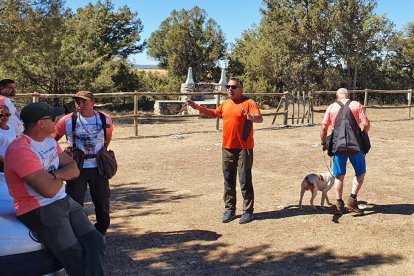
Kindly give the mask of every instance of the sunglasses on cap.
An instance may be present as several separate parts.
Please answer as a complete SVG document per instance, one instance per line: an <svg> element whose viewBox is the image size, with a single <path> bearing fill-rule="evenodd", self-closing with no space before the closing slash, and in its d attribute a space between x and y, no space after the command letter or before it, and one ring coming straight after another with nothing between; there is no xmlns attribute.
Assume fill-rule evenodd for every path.
<svg viewBox="0 0 414 276"><path fill-rule="evenodd" d="M11 116L11 113L3 113L5 114L0 114L0 118L9 117Z"/></svg>
<svg viewBox="0 0 414 276"><path fill-rule="evenodd" d="M226 89L233 89L242 88L242 86L232 85L226 85Z"/></svg>

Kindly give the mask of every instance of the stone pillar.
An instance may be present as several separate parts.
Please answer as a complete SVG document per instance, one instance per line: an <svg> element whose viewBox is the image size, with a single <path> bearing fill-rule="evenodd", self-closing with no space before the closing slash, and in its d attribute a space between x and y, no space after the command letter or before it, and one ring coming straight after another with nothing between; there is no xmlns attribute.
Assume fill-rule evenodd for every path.
<svg viewBox="0 0 414 276"><path fill-rule="evenodd" d="M188 72L187 78L185 82L186 83L181 84L181 87L180 92L183 93L190 93L195 92L195 83L193 78L192 69L193 68L189 67ZM184 95L186 96L180 96L180 100L185 101L188 99L188 96ZM194 97L190 97L194 100Z"/></svg>
<svg viewBox="0 0 414 276"><path fill-rule="evenodd" d="M216 92L225 93L226 93L227 78L226 77L226 68L224 67L222 67L221 73L221 77L219 83L219 84L216 88ZM221 97L220 101L223 101L224 99L224 97ZM218 95L215 95L215 99L217 99Z"/></svg>

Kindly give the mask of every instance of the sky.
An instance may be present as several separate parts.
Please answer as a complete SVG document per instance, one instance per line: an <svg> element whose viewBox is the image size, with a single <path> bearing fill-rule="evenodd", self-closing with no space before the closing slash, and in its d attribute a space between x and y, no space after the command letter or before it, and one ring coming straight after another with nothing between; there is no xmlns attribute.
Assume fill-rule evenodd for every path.
<svg viewBox="0 0 414 276"><path fill-rule="evenodd" d="M261 19L261 14L259 10L262 4L262 0L113 0L116 9L121 6L127 5L132 10L138 12L138 17L143 22L144 29L141 35L141 41L148 39L153 31L158 29L162 21L169 17L172 10L192 9L195 5L205 10L208 16L214 19L221 28L226 38L229 45L242 35L243 31L249 29L254 24L259 24ZM409 22L414 22L414 0L377 0L378 5L376 10L378 15L385 15L395 24L397 29L400 30ZM147 56L146 52L134 55L130 59L131 63L142 65L156 65L156 61ZM86 6L89 2L96 3L95 0L90 1L86 0L66 0L66 6L76 11L77 8Z"/></svg>

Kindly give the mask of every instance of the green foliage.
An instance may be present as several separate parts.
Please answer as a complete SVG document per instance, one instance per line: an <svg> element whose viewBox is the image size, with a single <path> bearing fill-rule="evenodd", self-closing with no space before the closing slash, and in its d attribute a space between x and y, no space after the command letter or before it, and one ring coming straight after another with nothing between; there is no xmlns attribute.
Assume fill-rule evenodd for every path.
<svg viewBox="0 0 414 276"><path fill-rule="evenodd" d="M131 68L131 66L121 59L117 61L112 61L105 63L101 71L99 76L95 79L92 85L92 90L98 93L113 92L129 92L141 90L144 87L145 83L142 76L135 73Z"/></svg>
<svg viewBox="0 0 414 276"><path fill-rule="evenodd" d="M168 70L170 76L181 78L187 76L188 67L192 67L195 79L198 81L207 80L214 80L220 78L220 70L216 64L224 55L226 47L225 38L220 28L212 18L208 19L205 11L196 6L190 10L172 11L170 16L162 22L159 29L152 33L148 41L148 55L158 60L161 67Z"/></svg>
<svg viewBox="0 0 414 276"><path fill-rule="evenodd" d="M240 40L236 41L229 56L229 71L257 83L261 90L272 91L321 89L335 89L345 82L356 88L367 87L381 87L381 73L379 69L382 65L384 53L389 42L393 37L393 24L384 17L375 15L373 11L376 4L376 0L317 0L313 1L301 0L265 0L262 10L263 18L259 25L245 32ZM267 84L266 89L262 87Z"/></svg>
<svg viewBox="0 0 414 276"><path fill-rule="evenodd" d="M157 92L170 93L176 93L180 91L181 84L183 83L183 79L178 78L173 76L173 77L161 75L156 73L142 73L142 77L144 84L144 90L147 91Z"/></svg>
<svg viewBox="0 0 414 276"><path fill-rule="evenodd" d="M89 4L84 8L79 8L76 13L64 8L62 0L37 1L19 0L5 0L0 3L0 23L2 27L0 47L0 71L9 78L15 79L19 84L19 90L53 93L68 93L78 90L90 89L97 91L104 91L122 89L134 90L140 88L132 86L138 83L129 72L130 67L125 61L128 56L143 51L145 43L138 44L143 26L136 14L126 7L121 7L118 11L114 11L113 4L108 0L103 2L99 1L94 5ZM114 71L108 69L116 67ZM119 79L126 76L125 80Z"/></svg>

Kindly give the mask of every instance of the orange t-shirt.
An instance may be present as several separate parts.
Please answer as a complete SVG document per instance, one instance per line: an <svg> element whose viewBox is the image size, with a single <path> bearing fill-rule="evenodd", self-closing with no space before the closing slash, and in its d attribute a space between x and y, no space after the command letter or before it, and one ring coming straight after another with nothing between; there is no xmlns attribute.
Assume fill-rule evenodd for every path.
<svg viewBox="0 0 414 276"><path fill-rule="evenodd" d="M216 116L222 117L223 121L223 140L222 147L228 149L253 149L254 145L253 132L253 123L245 118L247 117L243 113L243 109L247 111L252 115L260 115L260 111L255 102L247 98L238 103L231 100L227 100L222 103L219 107L214 110Z"/></svg>

